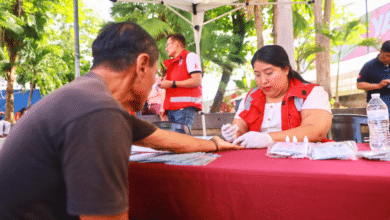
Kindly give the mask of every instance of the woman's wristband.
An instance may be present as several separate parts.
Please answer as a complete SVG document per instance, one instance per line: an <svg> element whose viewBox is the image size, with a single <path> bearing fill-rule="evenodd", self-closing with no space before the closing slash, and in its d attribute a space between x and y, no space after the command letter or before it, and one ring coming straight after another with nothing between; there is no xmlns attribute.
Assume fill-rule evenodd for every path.
<svg viewBox="0 0 390 220"><path fill-rule="evenodd" d="M213 138L209 139L212 141L213 141L216 147L216 150L213 152L218 152L219 150L218 144L217 140L216 140Z"/></svg>

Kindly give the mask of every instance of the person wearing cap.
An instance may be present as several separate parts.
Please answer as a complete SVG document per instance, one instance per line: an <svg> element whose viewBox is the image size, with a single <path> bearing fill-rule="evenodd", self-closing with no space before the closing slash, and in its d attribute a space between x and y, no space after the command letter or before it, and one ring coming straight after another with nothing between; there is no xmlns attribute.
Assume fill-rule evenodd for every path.
<svg viewBox="0 0 390 220"><path fill-rule="evenodd" d="M295 71L291 67L287 53L281 46L275 45L268 45L259 49L253 57L251 63L254 71L257 87L253 88L241 102L232 124L223 125L221 129L222 136L228 141L249 148L264 148L275 142L281 142L285 141L287 137L291 138L296 137L298 142L302 142L307 137L310 142L328 141L326 135L330 129L332 120L332 115L329 101L328 94L323 87L307 82Z"/></svg>
<svg viewBox="0 0 390 220"><path fill-rule="evenodd" d="M365 63L360 72L358 76L356 85L358 89L365 90L367 93L367 103L371 98L372 93L379 93L381 99L385 102L388 107L390 107L390 46L390 40L388 40L383 43L380 51L377 57Z"/></svg>

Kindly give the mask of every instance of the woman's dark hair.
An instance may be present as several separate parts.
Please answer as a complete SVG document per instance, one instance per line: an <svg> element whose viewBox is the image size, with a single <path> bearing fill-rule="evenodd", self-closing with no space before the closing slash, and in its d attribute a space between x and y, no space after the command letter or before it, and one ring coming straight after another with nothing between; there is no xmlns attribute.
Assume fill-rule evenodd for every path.
<svg viewBox="0 0 390 220"><path fill-rule="evenodd" d="M174 33L176 34L171 34L167 36L167 41L170 38L172 38L172 40L179 41L182 45L184 48L186 45L186 41L185 37L182 34L178 33Z"/></svg>
<svg viewBox="0 0 390 220"><path fill-rule="evenodd" d="M293 70L290 64L288 56L285 50L281 46L277 45L268 45L263 47L256 51L251 61L252 67L254 67L254 62L259 61L273 65L281 68L284 69L287 67L289 68L288 78L291 79L295 78L304 83L310 83L303 79L301 75L297 72Z"/></svg>
<svg viewBox="0 0 390 220"><path fill-rule="evenodd" d="M150 63L151 67L158 59L159 53L155 40L141 27L136 23L127 21L129 22L111 23L105 26L100 32L100 33L94 41L92 45L93 63L92 69L104 63L108 65L112 69L116 71L122 71L133 65L137 58L141 53L145 53L149 55L150 59Z"/></svg>

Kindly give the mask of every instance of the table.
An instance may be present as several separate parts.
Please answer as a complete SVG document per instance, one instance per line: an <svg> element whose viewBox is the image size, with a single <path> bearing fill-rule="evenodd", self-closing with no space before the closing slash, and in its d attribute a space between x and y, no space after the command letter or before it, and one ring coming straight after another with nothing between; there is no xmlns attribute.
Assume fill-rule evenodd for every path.
<svg viewBox="0 0 390 220"><path fill-rule="evenodd" d="M390 162L370 161L365 160L351 161L332 160L314 161L307 159L282 159L270 158L265 155L267 149L248 149L237 151L219 152L221 157L205 166L181 166L161 164L130 163L129 170L129 198L130 204L129 215L135 219L183 219L187 220L196 219L291 219L390 219ZM369 149L367 144L358 144L359 149Z"/></svg>

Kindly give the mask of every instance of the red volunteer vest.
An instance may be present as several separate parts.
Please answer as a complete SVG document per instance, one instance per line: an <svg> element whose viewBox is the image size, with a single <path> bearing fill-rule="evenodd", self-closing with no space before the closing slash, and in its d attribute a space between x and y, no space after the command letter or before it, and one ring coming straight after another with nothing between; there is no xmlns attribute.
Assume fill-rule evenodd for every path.
<svg viewBox="0 0 390 220"><path fill-rule="evenodd" d="M202 86L191 88L184 88L180 87L174 88L170 88L166 89L166 92L164 104L164 110L176 110L181 109L187 107L195 107L200 110L202 110ZM167 67L166 79L172 81L182 81L191 78L191 77L187 69L186 59L189 52L184 50L175 58L166 60L162 63Z"/></svg>
<svg viewBox="0 0 390 220"><path fill-rule="evenodd" d="M294 102L294 97L298 97L303 99L304 101L311 92L313 88L318 85L312 84L305 84L296 79L293 79L289 81L290 86L287 92L282 101L281 110L282 130L286 130L300 126L301 122L301 114L297 109ZM265 100L266 98L263 92L257 87L249 92L245 100L245 110L238 115L246 122L251 132L252 131L260 131L263 120L265 105Z"/></svg>

